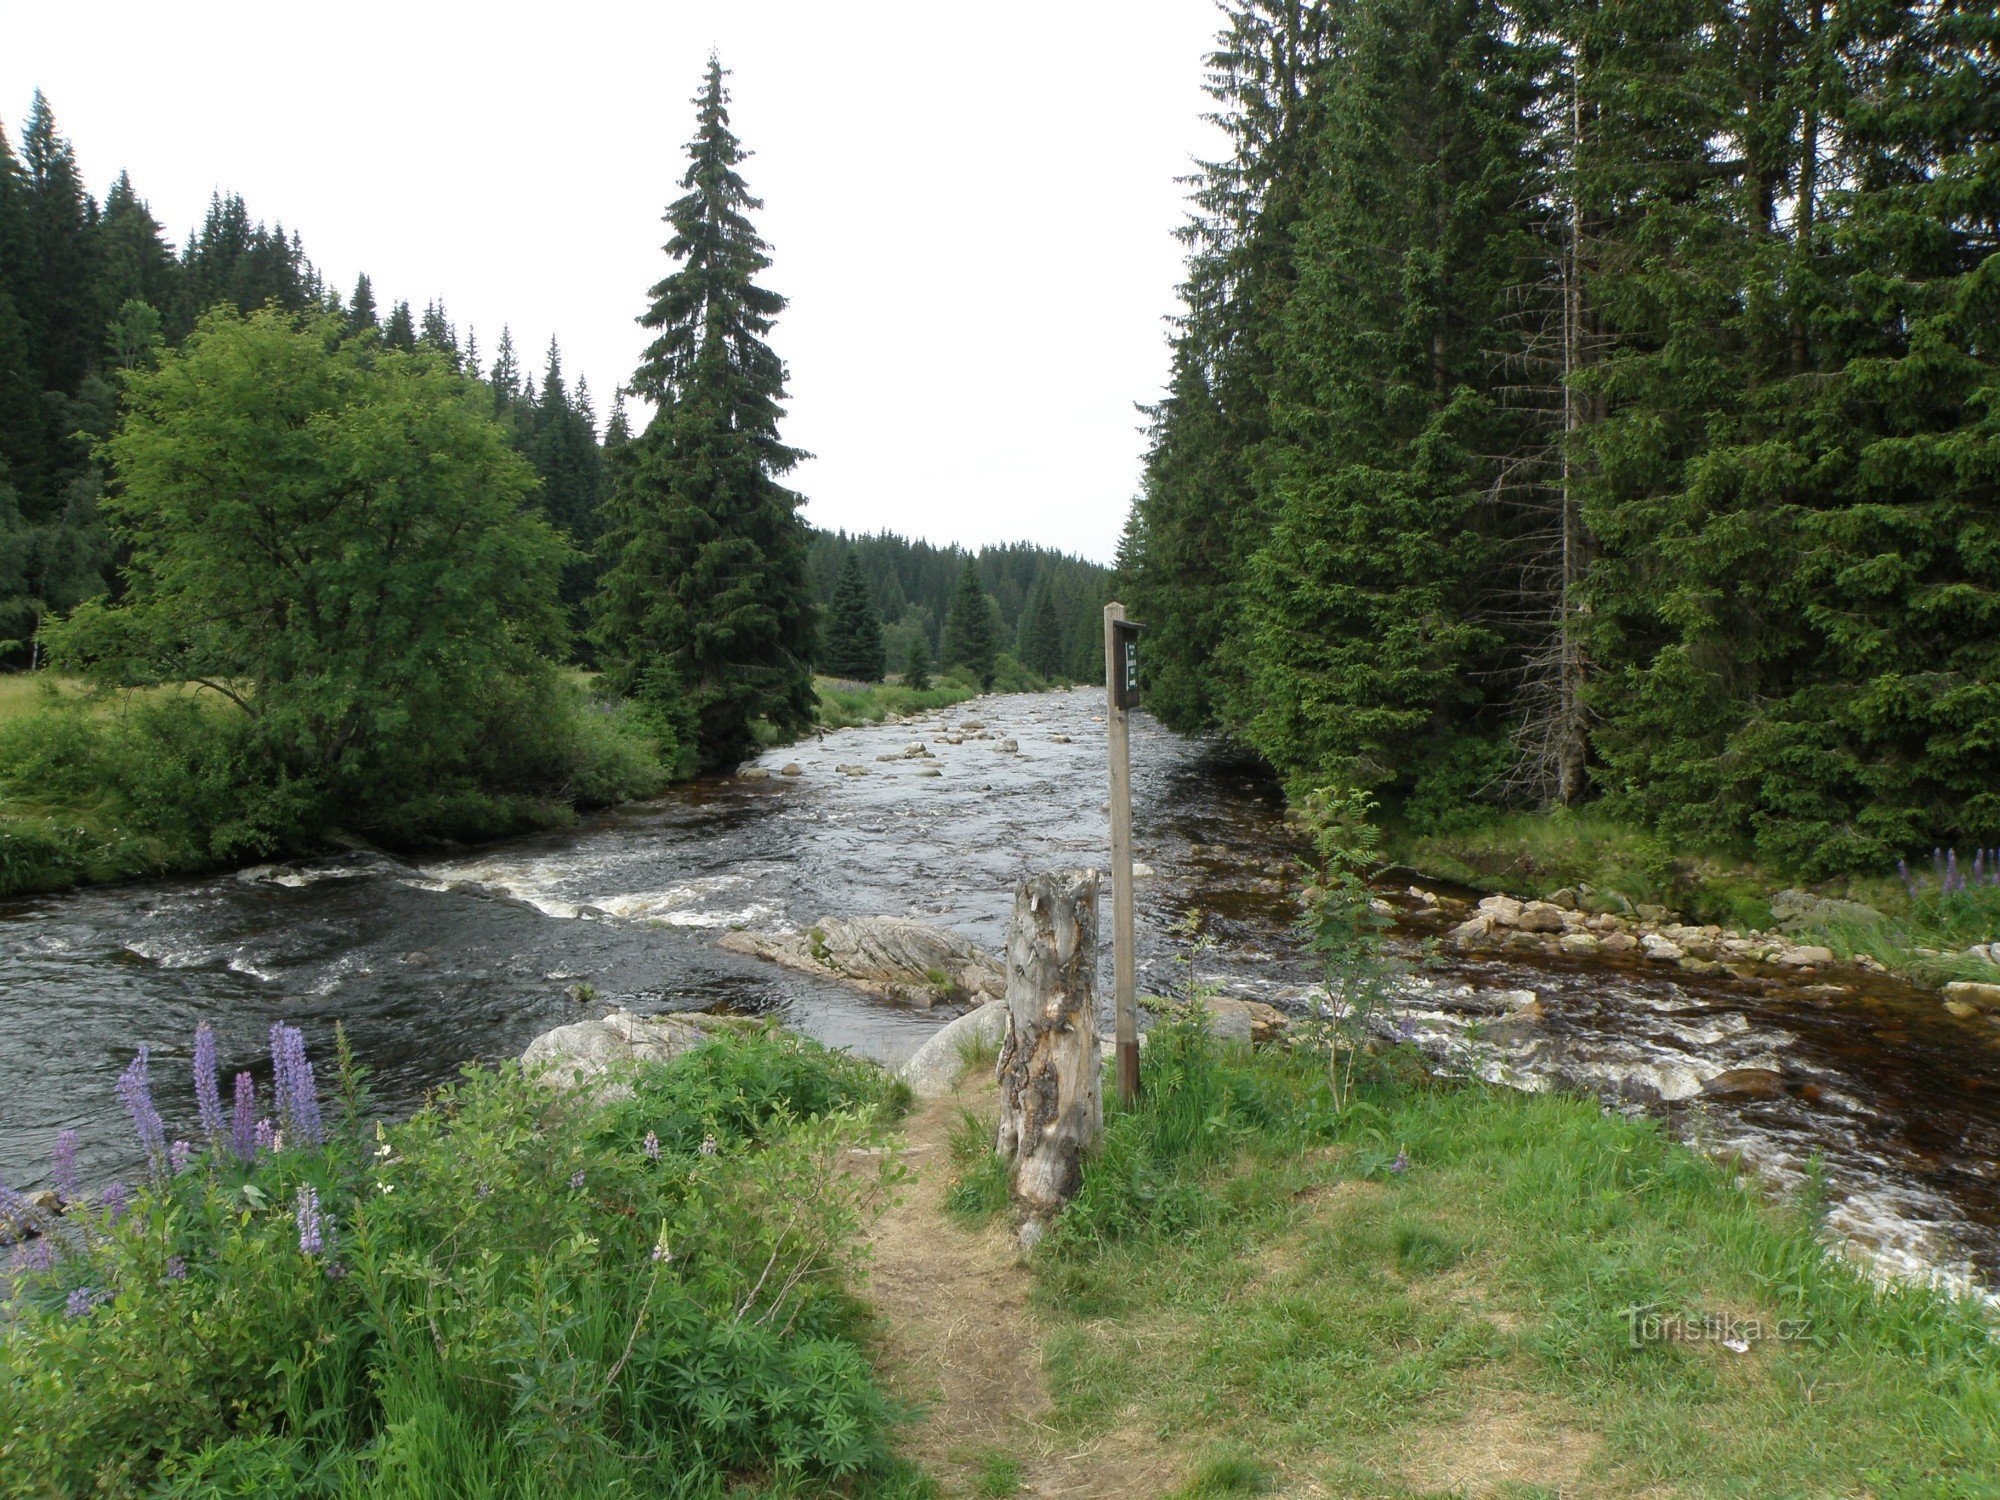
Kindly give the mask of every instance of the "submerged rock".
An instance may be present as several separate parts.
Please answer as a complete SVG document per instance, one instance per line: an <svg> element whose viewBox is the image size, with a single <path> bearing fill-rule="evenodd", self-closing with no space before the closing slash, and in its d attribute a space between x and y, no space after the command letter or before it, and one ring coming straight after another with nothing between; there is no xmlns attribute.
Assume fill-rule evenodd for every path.
<svg viewBox="0 0 2000 1500"><path fill-rule="evenodd" d="M1946 984L1943 993L1947 1005L1957 1005L1981 1012L2000 1014L2000 983L1958 981Z"/></svg>
<svg viewBox="0 0 2000 1500"><path fill-rule="evenodd" d="M1782 1097L1784 1093L1782 1074L1775 1069L1751 1066L1728 1069L1706 1080L1701 1089L1702 1097L1739 1100L1766 1100Z"/></svg>

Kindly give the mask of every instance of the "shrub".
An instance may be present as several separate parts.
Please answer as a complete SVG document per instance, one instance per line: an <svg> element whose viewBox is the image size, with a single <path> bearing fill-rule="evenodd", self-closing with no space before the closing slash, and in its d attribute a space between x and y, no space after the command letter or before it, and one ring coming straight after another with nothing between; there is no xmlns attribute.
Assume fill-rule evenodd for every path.
<svg viewBox="0 0 2000 1500"><path fill-rule="evenodd" d="M262 1121L224 1119L216 1091L197 1087L208 1138L196 1149L157 1141L144 1055L120 1083L153 1164L145 1186L72 1208L18 1259L12 1333L0 1348L0 1425L20 1494L719 1494L740 1478L789 1492L888 1475L890 1407L874 1385L845 1291L869 1185L835 1160L898 1102L882 1075L807 1042L758 1030L633 1075L631 1096L609 1105L544 1087L513 1069L472 1069L409 1122L365 1131L359 1077L344 1065L340 1100L325 1123L298 1033L273 1029L281 1105ZM213 1039L197 1040L198 1066L213 1069Z"/></svg>

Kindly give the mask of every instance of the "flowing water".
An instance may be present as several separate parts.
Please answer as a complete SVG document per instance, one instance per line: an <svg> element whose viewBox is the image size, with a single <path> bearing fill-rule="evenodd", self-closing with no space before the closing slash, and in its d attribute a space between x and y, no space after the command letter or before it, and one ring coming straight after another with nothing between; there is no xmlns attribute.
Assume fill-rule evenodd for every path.
<svg viewBox="0 0 2000 1500"><path fill-rule="evenodd" d="M367 853L249 869L216 879L135 884L0 905L0 1176L17 1188L42 1182L55 1133L74 1126L87 1180L131 1173L136 1153L112 1086L137 1045L147 1043L170 1127L191 1125L185 1058L196 1021L215 1025L226 1065L256 1070L271 1023L298 1023L322 1058L342 1020L385 1108L405 1111L467 1060L513 1057L537 1031L605 1008L769 1011L805 1033L893 1063L945 1020L715 949L718 929L795 930L829 915L914 914L998 948L1019 873L1103 861L1108 842L1101 697L1084 692L982 699L919 722L843 731L764 755L769 771L796 760L803 775L705 781L553 834L409 861ZM2000 1286L2000 1036L1989 1023L1952 1019L1931 995L1858 974L1819 984L1510 955L1418 962L1421 939L1451 920L1405 897L1399 942L1413 961L1395 1020L1445 1065L1531 1087L1585 1087L1624 1107L1663 1113L1699 1145L1736 1151L1775 1188L1792 1186L1818 1158L1831 1193L1830 1229L1884 1270ZM1175 982L1175 918L1199 907L1218 941L1202 975L1230 993L1295 1005L1309 993L1285 889L1294 851L1275 792L1264 780L1139 716L1133 733L1137 853L1158 873L1137 886L1142 989ZM1742 1065L1780 1068L1782 1096L1744 1104L1701 1101L1703 1080ZM1544 1019L1481 1029L1496 990L1537 991ZM934 759L877 760L921 739Z"/></svg>

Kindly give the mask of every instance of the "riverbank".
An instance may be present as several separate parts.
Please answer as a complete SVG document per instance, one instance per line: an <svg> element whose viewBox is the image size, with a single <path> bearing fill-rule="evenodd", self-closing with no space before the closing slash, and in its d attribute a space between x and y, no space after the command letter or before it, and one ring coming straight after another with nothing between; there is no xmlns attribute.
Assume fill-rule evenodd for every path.
<svg viewBox="0 0 2000 1500"><path fill-rule="evenodd" d="M2000 863L1982 855L1921 860L1903 871L1801 884L1724 852L1680 850L1649 832L1596 813L1560 811L1498 815L1444 832L1419 832L1391 822L1385 846L1396 876L1427 883L1620 916L1638 932L1655 931L1671 940L1705 929L1707 946L1741 942L1738 954L1703 953L1704 959L1824 948L1835 963L1871 969L1930 987L2000 983L2000 967L1987 947L2000 933Z"/></svg>
<svg viewBox="0 0 2000 1500"><path fill-rule="evenodd" d="M1031 1259L996 1269L990 1286L945 1292L916 1334L890 1325L904 1390L984 1418L961 1435L927 1416L918 1450L951 1495L1499 1494L1868 1496L1977 1494L2000 1467L2000 1352L1980 1307L1914 1288L1879 1289L1819 1244L1812 1202L1773 1206L1724 1166L1672 1144L1658 1125L1607 1114L1592 1101L1431 1080L1413 1057L1386 1057L1345 1112L1331 1113L1314 1063L1296 1052L1185 1047L1171 1059L1156 1033L1146 1052L1150 1089L1135 1114L1113 1113L1079 1195ZM912 1156L912 1199L928 1222L890 1241L892 1272L914 1242L932 1263L988 1262L1005 1195L990 1156L992 1092L981 1071L906 1125L911 1140L952 1150ZM1015 1349L995 1351L977 1309L1005 1316L1026 1303ZM995 1392L973 1366L1016 1372Z"/></svg>
<svg viewBox="0 0 2000 1500"><path fill-rule="evenodd" d="M652 797L690 774L685 762L663 763L657 742L631 706L597 697L588 673L565 673L544 705L531 753L513 753L498 784L456 784L423 789L394 802L364 826L334 830L296 788L260 780L245 766L240 711L215 692L197 688L88 692L80 682L51 675L0 677L0 899L149 877L202 875L267 860L306 856L351 844L350 832L384 848L402 851L473 844L569 827L581 812ZM812 732L878 722L956 705L982 693L975 679L948 673L927 690L817 678L818 720ZM1037 691L1047 685L1026 679L1015 691ZM787 742L773 733L762 738L767 747Z"/></svg>
<svg viewBox="0 0 2000 1500"><path fill-rule="evenodd" d="M65 1255L16 1257L16 1321L0 1348L0 1418L25 1493L403 1493L478 1476L495 1488L585 1493L617 1480L635 1494L945 1497L1508 1494L1536 1489L1609 1496L1973 1496L2000 1466L2000 1347L1983 1308L1916 1287L1878 1288L1820 1244L1813 1201L1773 1205L1732 1172L1586 1100L1439 1081L1401 1049L1373 1056L1339 1110L1309 1048L1224 1045L1181 1023L1151 1033L1139 1108L1110 1113L1077 1195L1031 1253L1018 1250L993 1141L992 1050L968 1049L952 1090L911 1109L907 1091L876 1070L775 1031L694 1015L652 1024L622 1058L555 1032L528 1050L571 1088L536 1087L507 1070L474 1074L403 1123L369 1128L345 1064L323 1102L294 1077L279 1136L183 1152L148 1186L72 1210ZM123 1092L143 1127L153 1103L143 1066ZM452 1248L473 1225L480 1254Z"/></svg>

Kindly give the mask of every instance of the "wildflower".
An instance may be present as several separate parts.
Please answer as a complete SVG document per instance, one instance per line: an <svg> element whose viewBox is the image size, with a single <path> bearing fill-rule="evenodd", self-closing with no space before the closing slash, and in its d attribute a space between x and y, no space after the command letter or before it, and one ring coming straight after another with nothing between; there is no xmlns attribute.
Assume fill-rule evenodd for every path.
<svg viewBox="0 0 2000 1500"><path fill-rule="evenodd" d="M187 1170L192 1163L193 1149L190 1143L184 1140L175 1140L170 1146L168 1154L170 1170L174 1176L178 1176Z"/></svg>
<svg viewBox="0 0 2000 1500"><path fill-rule="evenodd" d="M343 1279L346 1273L345 1267L338 1258L338 1245L335 1224L329 1219L324 1224L323 1231L325 1246L325 1274L329 1281L337 1281Z"/></svg>
<svg viewBox="0 0 2000 1500"><path fill-rule="evenodd" d="M279 1139L268 1117L257 1120L254 1131L254 1153L275 1153L279 1148Z"/></svg>
<svg viewBox="0 0 2000 1500"><path fill-rule="evenodd" d="M256 1110L256 1094L254 1082L250 1074L246 1071L237 1073L235 1077L231 1135L231 1150L240 1161L249 1162L256 1153L258 1143L255 1130Z"/></svg>
<svg viewBox="0 0 2000 1500"><path fill-rule="evenodd" d="M179 1254L169 1256L165 1264L162 1275L164 1280L173 1281L185 1280L187 1272L185 1258Z"/></svg>
<svg viewBox="0 0 2000 1500"><path fill-rule="evenodd" d="M715 1136L711 1133L705 1135L699 1149L701 1155L707 1157L715 1156L719 1148Z"/></svg>
<svg viewBox="0 0 2000 1500"><path fill-rule="evenodd" d="M1406 1148L1399 1147L1398 1153L1389 1166L1389 1172L1399 1175L1406 1173L1409 1167L1409 1161Z"/></svg>
<svg viewBox="0 0 2000 1500"><path fill-rule="evenodd" d="M100 1195L100 1204L106 1212L107 1227L115 1227L128 1209L127 1189L121 1181L113 1181L104 1188Z"/></svg>
<svg viewBox="0 0 2000 1500"><path fill-rule="evenodd" d="M66 1129L58 1133L53 1146L51 1173L56 1192L63 1202L75 1201L77 1195L76 1156L77 1134L74 1129Z"/></svg>
<svg viewBox="0 0 2000 1500"><path fill-rule="evenodd" d="M165 1158L164 1126L151 1097L148 1075L149 1048L141 1045L134 1060L120 1075L116 1086L119 1097L133 1121L142 1149L150 1164L156 1164Z"/></svg>
<svg viewBox="0 0 2000 1500"><path fill-rule="evenodd" d="M270 1031L270 1039L277 1116L298 1144L305 1146L318 1144L322 1137L322 1120L312 1066L306 1054L303 1035L298 1028L275 1022Z"/></svg>
<svg viewBox="0 0 2000 1500"><path fill-rule="evenodd" d="M295 1215L299 1232L299 1248L301 1254L310 1257L320 1254L323 1248L322 1222L315 1188L308 1184L300 1188L296 1202Z"/></svg>
<svg viewBox="0 0 2000 1500"><path fill-rule="evenodd" d="M16 1275L45 1272L52 1269L55 1260L54 1247L47 1237L38 1237L14 1247L9 1264L9 1272Z"/></svg>
<svg viewBox="0 0 2000 1500"><path fill-rule="evenodd" d="M194 1089L202 1131L212 1142L222 1135L222 1113L219 1099L215 1034L207 1022L201 1022L196 1028L193 1051L192 1066Z"/></svg>
<svg viewBox="0 0 2000 1500"><path fill-rule="evenodd" d="M93 1310L98 1301L102 1300L101 1294L88 1287L77 1287L70 1292L65 1303L65 1315L72 1320L88 1316Z"/></svg>
<svg viewBox="0 0 2000 1500"><path fill-rule="evenodd" d="M585 1182L585 1171L579 1168L572 1175L569 1181L571 1191L579 1191L583 1189Z"/></svg>
<svg viewBox="0 0 2000 1500"><path fill-rule="evenodd" d="M657 1136L653 1131L649 1130L646 1134L643 1141L643 1151L649 1161L659 1161L661 1154L661 1149Z"/></svg>
<svg viewBox="0 0 2000 1500"><path fill-rule="evenodd" d="M663 1221L651 1255L652 1261L657 1264L664 1264L672 1261L673 1255L669 1242L667 1225Z"/></svg>

